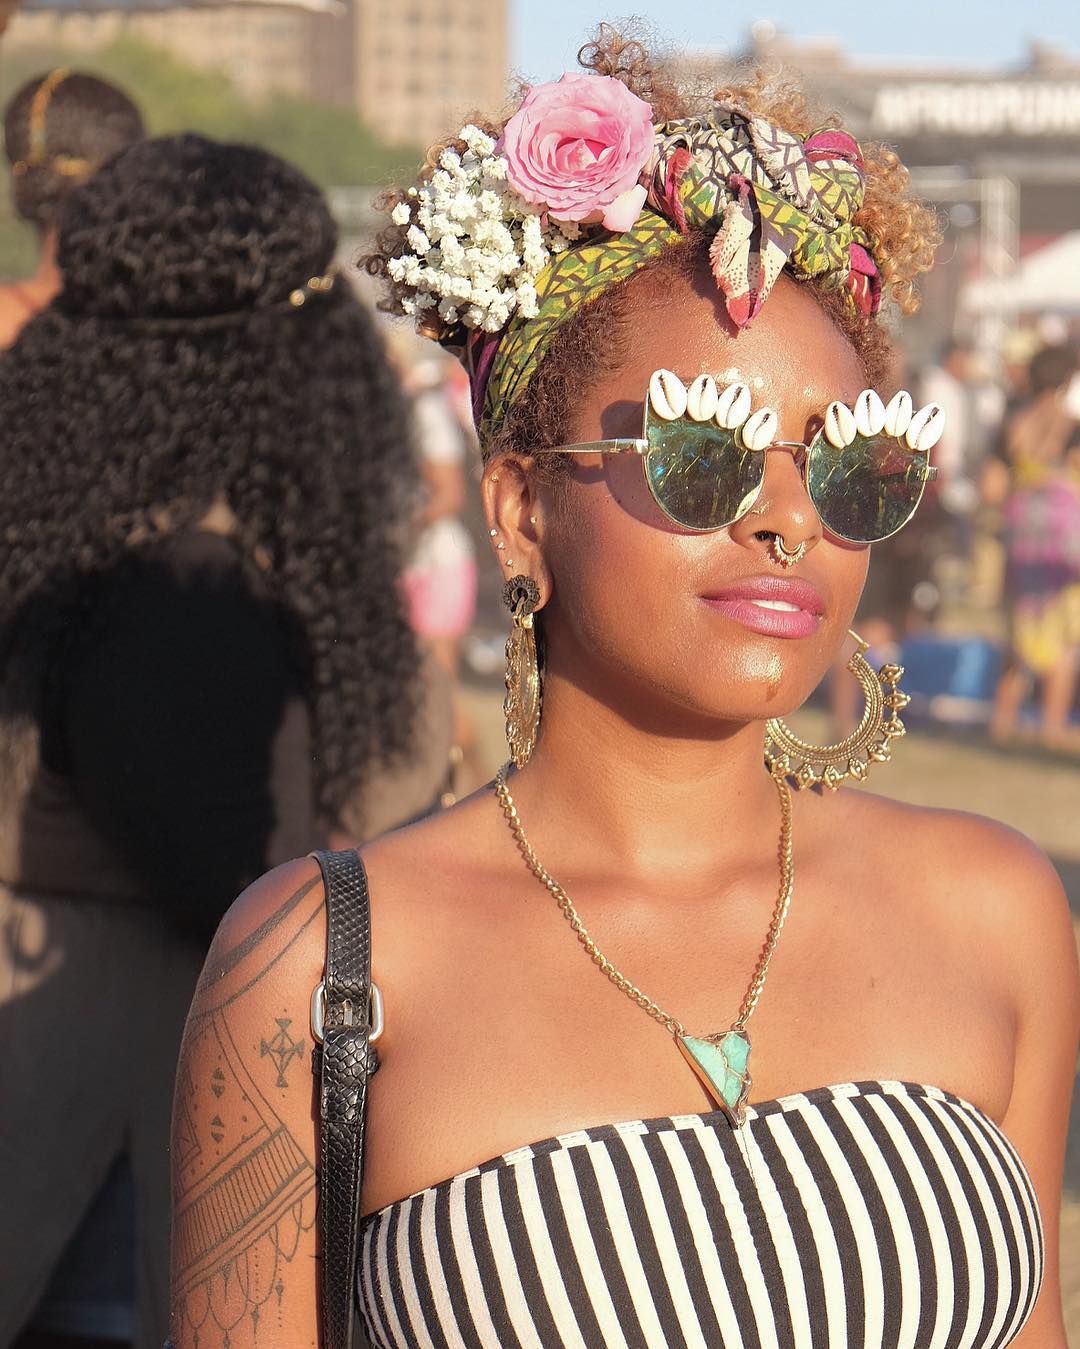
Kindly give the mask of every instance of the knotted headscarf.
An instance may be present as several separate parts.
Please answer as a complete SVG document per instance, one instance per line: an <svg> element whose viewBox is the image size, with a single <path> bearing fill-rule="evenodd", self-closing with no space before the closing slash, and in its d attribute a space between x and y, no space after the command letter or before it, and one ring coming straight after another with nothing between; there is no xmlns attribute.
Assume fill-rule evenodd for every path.
<svg viewBox="0 0 1080 1349"><path fill-rule="evenodd" d="M472 334L467 353L477 424L484 441L496 434L511 407L526 389L562 324L583 306L633 274L692 229L715 229L709 261L731 322L739 329L756 317L782 269L802 278L831 277L857 312L873 316L880 302L880 279L873 258L873 239L853 222L864 200L865 172L859 144L845 132L826 128L803 138L738 109L718 106L709 117L663 123L656 128L656 152L647 182L648 200L636 223L626 232L596 235L554 257L537 279L538 313L532 318L513 317L501 334Z"/></svg>

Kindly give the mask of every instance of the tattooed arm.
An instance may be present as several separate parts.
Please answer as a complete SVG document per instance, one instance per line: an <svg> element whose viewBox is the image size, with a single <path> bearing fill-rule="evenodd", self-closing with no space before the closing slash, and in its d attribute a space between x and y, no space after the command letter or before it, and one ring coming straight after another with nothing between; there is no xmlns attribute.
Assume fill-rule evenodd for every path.
<svg viewBox="0 0 1080 1349"><path fill-rule="evenodd" d="M322 974L325 951L324 891L316 865L302 860L277 869L253 885L232 907L215 937L190 1012L179 1059L173 1117L172 1340L176 1349L299 1349L318 1344L318 1273L315 1230L317 1106L311 1069L310 994Z"/></svg>

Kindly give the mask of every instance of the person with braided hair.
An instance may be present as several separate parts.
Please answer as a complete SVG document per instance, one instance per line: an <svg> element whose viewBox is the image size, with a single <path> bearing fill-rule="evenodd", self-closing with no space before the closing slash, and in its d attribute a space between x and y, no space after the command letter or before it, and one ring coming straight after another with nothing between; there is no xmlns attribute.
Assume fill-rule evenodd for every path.
<svg viewBox="0 0 1080 1349"><path fill-rule="evenodd" d="M41 1299L51 1270L120 1155L134 1176L137 1347L158 1349L165 1335L168 1227L168 1133L174 1068L183 1021L211 934L234 895L269 866L333 839L365 839L436 802L450 747L449 692L427 678L398 591L420 487L405 401L372 317L332 268L338 233L321 192L297 170L263 150L184 135L132 145L69 195L57 220L57 257L64 286L0 360L0 1170L0 1345L7 1346ZM111 1240L93 1220L76 1244L92 1291L101 1296L114 1263ZM286 1079L299 1027L287 1018L266 1027L267 1058ZM69 1287L51 1287L38 1321L56 1328L56 1306Z"/></svg>
<svg viewBox="0 0 1080 1349"><path fill-rule="evenodd" d="M10 345L25 322L53 298L61 284L56 258L56 222L65 197L108 159L144 136L145 130L138 108L120 89L97 77L59 67L24 84L10 100L3 117L5 151L11 168L13 201L16 214L34 228L39 238L39 261L33 277L0 285L0 350Z"/></svg>

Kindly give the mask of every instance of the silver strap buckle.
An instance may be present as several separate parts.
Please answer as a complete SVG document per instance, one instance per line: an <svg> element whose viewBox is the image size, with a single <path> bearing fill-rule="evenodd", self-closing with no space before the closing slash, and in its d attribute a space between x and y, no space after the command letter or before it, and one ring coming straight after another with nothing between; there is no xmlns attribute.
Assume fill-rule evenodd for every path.
<svg viewBox="0 0 1080 1349"><path fill-rule="evenodd" d="M326 1006L327 999L325 982L321 981L314 989L311 996L310 1017L313 1038L319 1043L323 1043L324 1037ZM368 1016L369 1025L368 1044L374 1044L383 1033L385 1023L383 1001L380 990L373 981L370 985ZM346 1000L343 1005L344 1024L350 1026L354 1024L354 1010L351 1002Z"/></svg>

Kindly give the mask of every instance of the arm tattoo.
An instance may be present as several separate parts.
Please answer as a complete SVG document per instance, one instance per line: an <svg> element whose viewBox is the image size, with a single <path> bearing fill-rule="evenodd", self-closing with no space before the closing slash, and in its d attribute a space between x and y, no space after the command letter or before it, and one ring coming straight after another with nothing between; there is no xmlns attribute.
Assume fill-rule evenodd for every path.
<svg viewBox="0 0 1080 1349"><path fill-rule="evenodd" d="M260 1318L281 1308L287 1268L315 1218L316 1184L313 1135L302 1143L292 1136L270 1099L288 1085L286 1073L293 1060L302 1058L304 1041L291 1033L292 1018L276 1016L273 1035L239 1047L234 1032L240 998L254 991L279 959L296 943L323 907L322 890L313 881L291 898L275 916L204 974L188 1025L178 1071L173 1126L173 1334L187 1333L196 1349L235 1349L255 1344Z"/></svg>

